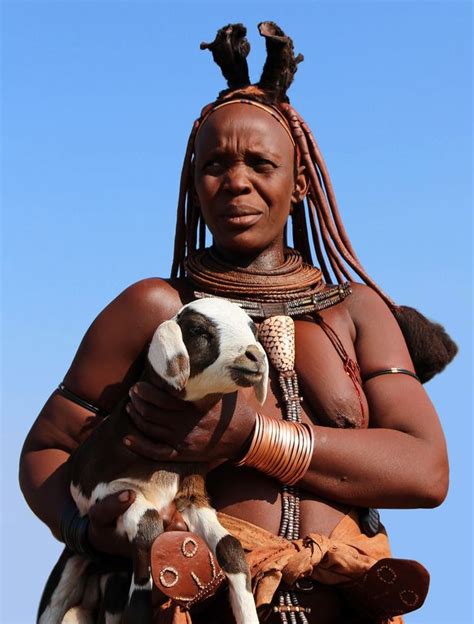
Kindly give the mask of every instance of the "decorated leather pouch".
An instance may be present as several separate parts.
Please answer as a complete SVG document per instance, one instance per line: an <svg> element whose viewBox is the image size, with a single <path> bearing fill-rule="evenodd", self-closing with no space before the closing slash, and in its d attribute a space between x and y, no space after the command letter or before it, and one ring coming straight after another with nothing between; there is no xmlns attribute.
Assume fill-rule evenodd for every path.
<svg viewBox="0 0 474 624"><path fill-rule="evenodd" d="M225 576L206 543L200 537L193 533L182 531L167 531L162 534L154 541L151 551L151 567L154 584L164 595L172 599L186 610L212 596L225 579Z"/></svg>

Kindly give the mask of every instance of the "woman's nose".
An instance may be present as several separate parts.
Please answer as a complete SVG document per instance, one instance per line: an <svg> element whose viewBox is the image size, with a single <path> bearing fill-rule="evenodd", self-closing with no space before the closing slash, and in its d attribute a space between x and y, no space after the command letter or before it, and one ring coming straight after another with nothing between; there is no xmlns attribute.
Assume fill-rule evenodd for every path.
<svg viewBox="0 0 474 624"><path fill-rule="evenodd" d="M251 185L248 178L245 165L241 164L232 167L227 170L224 181L224 189L236 195L244 194L251 191Z"/></svg>

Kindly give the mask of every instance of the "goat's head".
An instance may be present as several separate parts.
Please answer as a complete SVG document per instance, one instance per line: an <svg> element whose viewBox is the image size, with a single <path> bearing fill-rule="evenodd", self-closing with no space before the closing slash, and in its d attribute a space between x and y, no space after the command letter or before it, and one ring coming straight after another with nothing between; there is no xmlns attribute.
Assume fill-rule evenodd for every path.
<svg viewBox="0 0 474 624"><path fill-rule="evenodd" d="M254 387L258 402L263 403L266 397L268 381L268 362L264 349L258 342L256 336L256 326L250 318L239 306L224 299L216 298L203 298L192 302L183 307L174 318L161 324L156 331L149 348L148 359L155 372L175 389L182 391L184 400L198 400L209 394L234 392L240 387Z"/></svg>

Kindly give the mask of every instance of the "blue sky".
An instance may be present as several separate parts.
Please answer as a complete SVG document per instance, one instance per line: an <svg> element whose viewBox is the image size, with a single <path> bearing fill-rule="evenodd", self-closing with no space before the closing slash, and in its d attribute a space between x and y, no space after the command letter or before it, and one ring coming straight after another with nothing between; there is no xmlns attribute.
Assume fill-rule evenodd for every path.
<svg viewBox="0 0 474 624"><path fill-rule="evenodd" d="M294 38L296 51L305 54L290 92L292 102L308 121L324 153L351 241L369 272L397 302L412 305L445 324L462 349L456 361L427 387L443 421L451 456L451 491L445 504L437 510L382 511L396 556L421 560L432 573L432 589L424 609L408 617L406 622L471 623L472 470L471 457L471 252L471 8L469 2L219 2L19 1L2 2L3 352L2 490L2 624L33 622L40 591L61 547L25 505L17 484L17 463L22 441L45 400L63 376L86 329L98 312L128 284L150 275L166 276L169 272L179 174L187 135L198 110L223 88L223 81L208 52L199 51L199 42L212 40L218 26L240 20L249 28L251 77L257 81L264 59L264 46L255 27L260 20L274 19Z"/></svg>

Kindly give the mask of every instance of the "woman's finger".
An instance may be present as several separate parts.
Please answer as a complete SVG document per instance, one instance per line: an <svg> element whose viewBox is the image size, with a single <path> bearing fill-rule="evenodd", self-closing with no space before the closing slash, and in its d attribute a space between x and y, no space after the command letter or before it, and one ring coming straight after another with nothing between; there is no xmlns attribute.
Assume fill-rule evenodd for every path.
<svg viewBox="0 0 474 624"><path fill-rule="evenodd" d="M177 450L170 445L151 441L149 438L138 433L134 433L126 436L123 440L124 445L134 452L148 459L151 459L157 461L172 461L178 459L178 455Z"/></svg>
<svg viewBox="0 0 474 624"><path fill-rule="evenodd" d="M135 394L131 398L129 405L131 405L135 411L139 414L142 419L148 422L152 425L157 425L165 428L170 419L170 414L159 408L155 405L144 400Z"/></svg>
<svg viewBox="0 0 474 624"><path fill-rule="evenodd" d="M128 414L133 423L139 431L154 440L166 443L171 442L174 438L170 429L158 423L148 421L136 409L130 402L126 408Z"/></svg>
<svg viewBox="0 0 474 624"><path fill-rule="evenodd" d="M134 490L124 490L124 491L106 496L105 498L93 505L90 509L88 514L91 523L100 526L105 526L113 524L119 516L123 514L134 501L136 497Z"/></svg>
<svg viewBox="0 0 474 624"><path fill-rule="evenodd" d="M130 395L133 399L134 394L143 400L156 406L171 411L180 411L190 407L188 403L147 382L141 381L135 384L131 389Z"/></svg>

